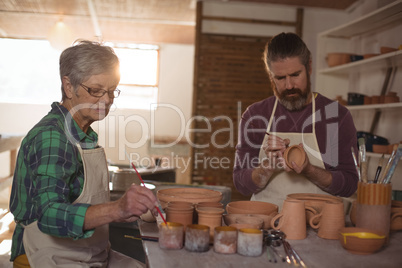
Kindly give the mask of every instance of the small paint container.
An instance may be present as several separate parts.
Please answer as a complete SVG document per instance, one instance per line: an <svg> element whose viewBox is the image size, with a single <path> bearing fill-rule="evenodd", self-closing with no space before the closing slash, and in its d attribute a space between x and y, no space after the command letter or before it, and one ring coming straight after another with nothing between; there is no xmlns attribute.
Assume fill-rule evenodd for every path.
<svg viewBox="0 0 402 268"><path fill-rule="evenodd" d="M159 247L163 249L180 249L183 247L184 233L184 228L183 224L172 222L168 222L166 223L161 223L159 227Z"/></svg>
<svg viewBox="0 0 402 268"><path fill-rule="evenodd" d="M210 227L205 225L196 224L192 224L187 226L185 233L185 249L189 251L196 252L205 252L209 250L210 234Z"/></svg>

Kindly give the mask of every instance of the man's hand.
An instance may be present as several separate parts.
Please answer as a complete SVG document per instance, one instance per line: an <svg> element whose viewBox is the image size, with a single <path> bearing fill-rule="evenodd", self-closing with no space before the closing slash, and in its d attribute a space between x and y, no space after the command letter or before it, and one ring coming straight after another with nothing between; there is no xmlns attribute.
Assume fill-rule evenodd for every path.
<svg viewBox="0 0 402 268"><path fill-rule="evenodd" d="M277 136L270 134L266 141L262 146L266 156L262 161L259 167L254 170L252 174L252 178L255 184L261 189L265 187L274 172L276 171L285 169L286 171L290 171L290 167L287 167L284 159L283 154L290 142L290 139L283 139Z"/></svg>

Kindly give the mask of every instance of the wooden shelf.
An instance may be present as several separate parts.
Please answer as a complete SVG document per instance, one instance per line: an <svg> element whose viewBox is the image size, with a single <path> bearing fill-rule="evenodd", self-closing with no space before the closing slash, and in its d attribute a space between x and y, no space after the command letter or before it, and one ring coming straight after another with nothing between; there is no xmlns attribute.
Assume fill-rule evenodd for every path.
<svg viewBox="0 0 402 268"><path fill-rule="evenodd" d="M366 71L384 69L391 67L397 67L402 66L402 49L394 52L384 54L367 59L357 61L337 66L323 69L318 72L319 74L342 75L349 75L352 73L357 73L362 71Z"/></svg>
<svg viewBox="0 0 402 268"><path fill-rule="evenodd" d="M368 32L377 30L380 28L393 23L399 23L402 19L402 0L398 0L373 12L359 18L350 22L340 26L324 32L320 34L320 37L329 37L346 38L350 38L354 36L364 34Z"/></svg>
<svg viewBox="0 0 402 268"><path fill-rule="evenodd" d="M401 109L402 107L402 102L397 102L399 103L378 104L359 105L354 105L346 106L350 111L355 110L368 110L379 109L383 110L390 109Z"/></svg>

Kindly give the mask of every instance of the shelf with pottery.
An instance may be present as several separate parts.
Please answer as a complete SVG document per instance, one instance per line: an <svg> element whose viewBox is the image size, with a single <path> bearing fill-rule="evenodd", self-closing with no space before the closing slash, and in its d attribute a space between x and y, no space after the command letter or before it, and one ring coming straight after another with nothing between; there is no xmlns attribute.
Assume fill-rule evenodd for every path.
<svg viewBox="0 0 402 268"><path fill-rule="evenodd" d="M363 71L369 71L390 68L402 67L402 50L397 51L391 52L385 54L381 54L370 58L356 61L340 65L333 67L325 68L318 71L319 74L336 75L345 75L349 76L351 74L355 73L359 73Z"/></svg>

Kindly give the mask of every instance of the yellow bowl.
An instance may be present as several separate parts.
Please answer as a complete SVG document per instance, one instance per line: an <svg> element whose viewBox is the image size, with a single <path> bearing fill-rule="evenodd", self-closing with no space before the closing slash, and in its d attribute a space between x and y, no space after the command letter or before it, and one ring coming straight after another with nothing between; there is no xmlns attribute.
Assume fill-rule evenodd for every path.
<svg viewBox="0 0 402 268"><path fill-rule="evenodd" d="M365 228L351 227L344 227L339 230L339 240L341 244L345 249L351 253L355 254L364 255L372 254L380 250L384 246L386 238L386 235L380 232L373 230Z"/></svg>

